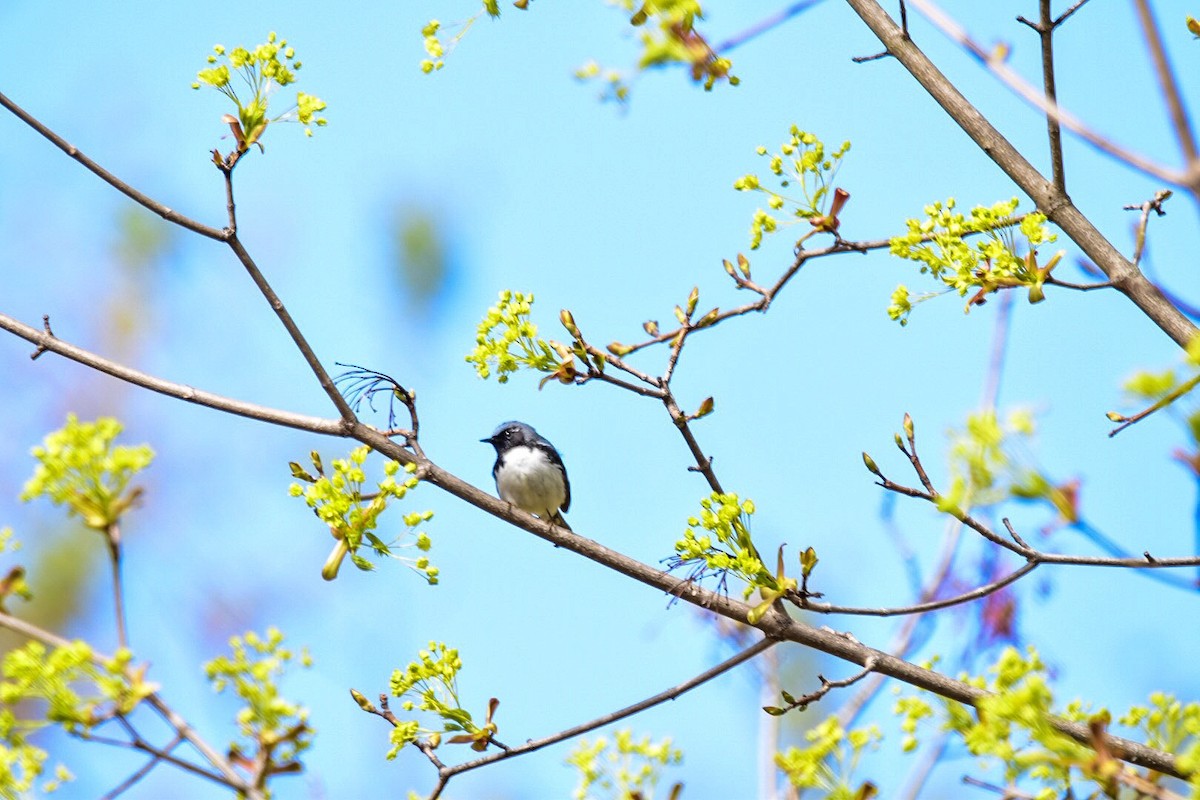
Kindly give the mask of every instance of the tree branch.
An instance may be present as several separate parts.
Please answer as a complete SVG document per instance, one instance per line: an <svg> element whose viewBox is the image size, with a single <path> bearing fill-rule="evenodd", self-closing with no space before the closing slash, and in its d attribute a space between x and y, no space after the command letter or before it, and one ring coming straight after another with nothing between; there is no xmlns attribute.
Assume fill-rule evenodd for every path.
<svg viewBox="0 0 1200 800"><path fill-rule="evenodd" d="M900 29L875 0L846 0L884 45L943 109L968 135L1034 202L1043 213L1072 239L1112 282L1115 288L1122 292L1177 344L1183 348L1196 332L1196 326L1184 315L1109 242L1066 196L1056 190L1010 142L977 110ZM930 8L927 0L909 0L926 9Z"/></svg>
<svg viewBox="0 0 1200 800"><path fill-rule="evenodd" d="M281 300L272 288L236 235L232 234L227 240L229 245L248 272L255 284L268 302L317 378L320 385L337 409L345 424L356 422L356 416L345 399L341 394Z"/></svg>
<svg viewBox="0 0 1200 800"><path fill-rule="evenodd" d="M0 93L0 105L9 111L87 169L107 183L136 202L164 219L208 238L223 241L227 239L227 232L202 224L171 209L130 186L110 173L14 103L11 99Z"/></svg>
<svg viewBox="0 0 1200 800"><path fill-rule="evenodd" d="M1200 165L1195 138L1174 71L1171 66L1152 11L1146 0L1134 0L1134 4L1165 104L1190 178L1189 187L1200 198Z"/></svg>
<svg viewBox="0 0 1200 800"><path fill-rule="evenodd" d="M171 397L232 414L273 424L326 435L344 435L343 421L296 414L225 397L159 378L127 367L59 339L47 327L42 330L26 325L0 312L0 330L5 330L37 346L32 358L48 351L137 386Z"/></svg>
<svg viewBox="0 0 1200 800"><path fill-rule="evenodd" d="M529 753L616 722L667 701L672 700L753 658L779 642L765 638L741 651L730 658L692 678L642 701L565 730L488 756L445 768L442 772L446 778L513 757Z"/></svg>
<svg viewBox="0 0 1200 800"><path fill-rule="evenodd" d="M245 782L219 753L205 742L183 718L162 700L157 693L152 693L143 700L157 711L162 718L218 771L226 785L244 793L251 800L264 800L263 795ZM71 643L64 638L0 610L0 627L4 628L56 648L69 647ZM97 664L104 666L113 659L93 651L93 656Z"/></svg>

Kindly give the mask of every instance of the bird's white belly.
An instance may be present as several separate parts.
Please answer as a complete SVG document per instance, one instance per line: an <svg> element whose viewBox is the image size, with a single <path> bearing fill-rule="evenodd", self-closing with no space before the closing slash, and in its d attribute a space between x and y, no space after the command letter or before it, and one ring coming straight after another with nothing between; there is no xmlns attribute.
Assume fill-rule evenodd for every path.
<svg viewBox="0 0 1200 800"><path fill-rule="evenodd" d="M565 487L561 470L547 459L543 453L528 447L519 446L511 449L504 456L503 467L500 471L497 483L498 492L501 498L528 512L547 519L555 515L565 501Z"/></svg>

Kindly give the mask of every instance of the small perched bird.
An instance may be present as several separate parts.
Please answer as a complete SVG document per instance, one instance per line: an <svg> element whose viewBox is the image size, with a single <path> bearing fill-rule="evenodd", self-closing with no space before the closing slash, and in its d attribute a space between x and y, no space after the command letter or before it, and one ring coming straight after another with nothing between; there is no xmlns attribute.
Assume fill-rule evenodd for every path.
<svg viewBox="0 0 1200 800"><path fill-rule="evenodd" d="M491 437L479 440L494 445L497 455L493 471L499 497L525 511L571 530L561 515L570 507L570 488L564 464L556 448L530 426L522 422L510 421L499 425Z"/></svg>

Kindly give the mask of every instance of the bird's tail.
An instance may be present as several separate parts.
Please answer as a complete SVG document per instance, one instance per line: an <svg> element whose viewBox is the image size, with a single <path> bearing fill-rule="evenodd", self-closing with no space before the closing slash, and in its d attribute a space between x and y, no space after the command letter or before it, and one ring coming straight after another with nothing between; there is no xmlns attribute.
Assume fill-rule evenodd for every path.
<svg viewBox="0 0 1200 800"><path fill-rule="evenodd" d="M551 518L551 522L569 531L573 531L573 530L563 517L560 512L556 512Z"/></svg>

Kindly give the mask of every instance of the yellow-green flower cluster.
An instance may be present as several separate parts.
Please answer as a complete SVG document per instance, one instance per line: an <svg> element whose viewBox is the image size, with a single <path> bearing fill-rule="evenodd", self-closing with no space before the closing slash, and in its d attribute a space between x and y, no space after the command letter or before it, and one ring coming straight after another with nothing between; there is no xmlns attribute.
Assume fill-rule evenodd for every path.
<svg viewBox="0 0 1200 800"><path fill-rule="evenodd" d="M460 733L449 741L460 743L482 741L483 747L474 748L480 750L485 749L487 740L496 729L490 718L496 701L488 712L488 721L482 728L473 721L471 714L462 708L458 697L457 676L463 665L457 649L447 647L446 643L430 641L427 649L419 652L417 660L400 669L394 671L390 681L391 694L401 700L401 707L406 711L418 710L432 713L441 720L442 730L426 728L416 721L405 721L393 731L387 759L393 759L405 745L416 740L423 734L428 734L427 742L434 748L440 745L443 733Z"/></svg>
<svg viewBox="0 0 1200 800"><path fill-rule="evenodd" d="M868 747L876 747L883 736L876 725L845 731L836 715L832 715L804 733L809 745L802 748L793 746L775 756L775 764L785 775L792 786L801 789L813 788L823 790L825 797L846 800L874 796L864 782L858 783L853 776L862 755Z"/></svg>
<svg viewBox="0 0 1200 800"><path fill-rule="evenodd" d="M1068 523L1076 521L1078 512L1070 487L1056 485L1028 463L1028 457L1019 457L1013 454L1023 452L1035 433L1034 417L1028 409L1015 409L1003 420L992 410L970 414L963 429L949 431L950 488L937 498L937 507L943 511L959 515L969 508L993 505L1015 497L1026 500L1041 500L1048 504Z"/></svg>
<svg viewBox="0 0 1200 800"><path fill-rule="evenodd" d="M710 91L718 80L727 80L732 87L738 85L739 79L730 73L732 62L714 51L706 39L695 27L696 21L703 18L704 13L701 4L695 0L646 0L631 17L630 24L642 28L640 39L643 50L637 67L642 70L675 63L689 65L692 80L703 85L705 91ZM627 8L632 9L633 3L626 3Z"/></svg>
<svg viewBox="0 0 1200 800"><path fill-rule="evenodd" d="M78 641L50 650L40 642L33 641L6 653L0 670L0 797L24 797L45 773L48 754L30 741L30 736L48 724L61 726L69 732L86 738L92 729L116 716L132 713L136 706L157 688L144 680L144 668L131 668L132 655L126 650L121 650L110 660L101 663L86 643ZM41 783L42 792L53 792L61 783L73 779L64 765L57 765L52 776ZM39 709L40 718L30 717L30 709Z"/></svg>
<svg viewBox="0 0 1200 800"><path fill-rule="evenodd" d="M956 201L951 197L945 203L937 202L925 207L925 219L907 219L907 233L891 239L890 252L901 258L918 262L922 274L927 273L960 296L976 292L966 307L984 302L986 295L1004 288L1028 286L1030 303L1044 299L1044 283L1061 257L1061 252L1040 266L1037 260L1037 247L1057 240L1046 224L1046 217L1039 212L1031 212L1018 220L1014 215L1019 202L1017 198L995 204L991 207L975 206L967 216L956 210ZM907 298L907 290L902 285L893 296L888 312L890 317L905 324L912 307Z"/></svg>
<svg viewBox="0 0 1200 800"><path fill-rule="evenodd" d="M730 573L747 582L743 596L748 597L756 589L778 590L776 578L766 569L750 537L749 518L756 510L752 500L742 500L735 494L714 493L701 501L702 510L699 516L688 518L688 527L682 539L675 543L675 555L668 560L671 570L686 566L691 568L694 579L699 580L711 574L719 575L722 586Z"/></svg>
<svg viewBox="0 0 1200 800"><path fill-rule="evenodd" d="M972 707L940 698L937 709L921 697L903 697L895 709L907 734L906 751L915 746L915 729L927 719L963 741L974 756L1002 766L1004 783L1037 800L1053 800L1066 796L1094 796L1090 787L1101 789L1095 796L1109 793L1108 777L1121 767L1111 753L1102 753L1068 737L1052 726L1051 714L1106 732L1113 715L1106 710L1092 711L1076 700L1063 709L1056 709L1045 666L1033 647L1024 654L1012 647L1006 648L984 676L961 676L969 684L989 692ZM1118 720L1147 745L1173 753L1181 773L1194 775L1189 782L1193 798L1200 795L1200 703L1181 704L1171 695L1155 692L1147 706L1134 706Z"/></svg>
<svg viewBox="0 0 1200 800"><path fill-rule="evenodd" d="M437 34L442 24L435 19L429 21L422 29L424 49L429 57L420 62L421 71L427 74L435 70L441 69L444 65L443 57L445 53L445 49Z"/></svg>
<svg viewBox="0 0 1200 800"><path fill-rule="evenodd" d="M537 325L530 319L531 306L534 301L534 295L505 290L500 293L498 303L490 308L478 326L475 349L464 359L473 364L479 377L487 379L495 369L498 382L506 383L509 375L523 366L542 372L555 372L559 366L555 351L549 343L539 338Z"/></svg>
<svg viewBox="0 0 1200 800"><path fill-rule="evenodd" d="M305 126L305 135L312 136L312 125L325 126L328 120L317 115L326 108L326 103L314 95L298 92L295 106L271 119L268 115L269 100L277 89L290 85L297 80L296 73L303 64L295 58L295 50L271 31L266 41L251 50L241 46L228 50L222 45L216 45L207 59L210 66L199 71L191 88L198 89L203 85L212 86L232 101L237 109L239 149L244 150L259 141L269 122L298 121ZM244 102L233 82L234 72L241 78L251 95Z"/></svg>
<svg viewBox="0 0 1200 800"><path fill-rule="evenodd" d="M652 798L664 768L682 763L683 754L681 750L673 746L671 738L666 738L655 744L648 735L636 740L629 729L614 731L612 743L604 736L592 742L583 737L565 761L581 773L580 783L571 796L577 800L597 800L601 797L632 798Z"/></svg>
<svg viewBox="0 0 1200 800"><path fill-rule="evenodd" d="M88 527L102 531L116 523L137 499L141 490L129 488L130 480L152 461L154 453L149 446L113 446L113 442L122 430L121 424L113 418L102 418L90 423L80 422L74 414L69 414L66 425L46 437L42 446L33 448L32 453L39 462L31 479L25 485L20 498L27 501L45 495L54 505L66 505L70 514L80 516Z"/></svg>
<svg viewBox="0 0 1200 800"><path fill-rule="evenodd" d="M850 142L846 141L832 152L827 152L825 144L816 136L793 125L790 129L789 139L783 143L777 153L770 153L766 147L760 146L756 149L757 155L769 158L769 170L775 177L782 192L764 186L757 174L749 173L734 181L734 188L739 191L760 192L766 195L769 208L773 211L782 211L787 207L793 223L798 220L823 221L829 213L834 180L843 158L850 148ZM758 249L764 235L776 231L781 221L765 210L759 208L755 213L751 228L751 249ZM836 229L836 211L830 220L831 230Z"/></svg>
<svg viewBox="0 0 1200 800"><path fill-rule="evenodd" d="M430 20L421 30L424 49L428 57L420 61L419 65L422 73L429 74L444 67L444 57L455 48L478 19L484 14L495 19L500 16L499 0L482 0L482 11L476 13L457 25L457 30L446 45L441 38L442 23L435 19ZM513 5L524 10L528 4L528 0L517 0Z"/></svg>
<svg viewBox="0 0 1200 800"><path fill-rule="evenodd" d="M293 476L304 483L293 483L288 492L295 497L304 497L306 503L328 527L341 547L334 552L340 554L326 579L331 579L342 556L348 554L355 566L364 571L374 570L374 565L358 552L364 541L378 556L395 558L423 576L431 584L438 583L439 569L431 564L427 556L404 557L392 552L402 537L413 537L412 545L423 554L431 548L430 536L415 529L432 518L433 511L410 512L401 518L408 530L388 544L375 534L381 516L392 500L403 500L409 491L416 488L419 482L414 474L416 467L411 463L402 469L397 461L388 461L384 466L384 478L378 482L376 492L368 499L362 491L367 478L363 467L371 449L364 445L352 451L347 459L334 459L332 474L325 475L321 456L314 451L311 456L317 475L310 474L294 462L290 464Z"/></svg>
<svg viewBox="0 0 1200 800"><path fill-rule="evenodd" d="M246 704L237 714L237 724L245 743L232 742L230 751L243 753L253 758L256 753L268 755L276 766L293 765L300 754L311 745L313 730L308 723L308 710L280 695L277 682L293 659L305 667L311 666L311 659L305 650L297 656L283 645L284 635L277 629L271 626L264 637L252 632L230 638L231 656L218 656L204 665L205 674L218 694L229 688Z"/></svg>

